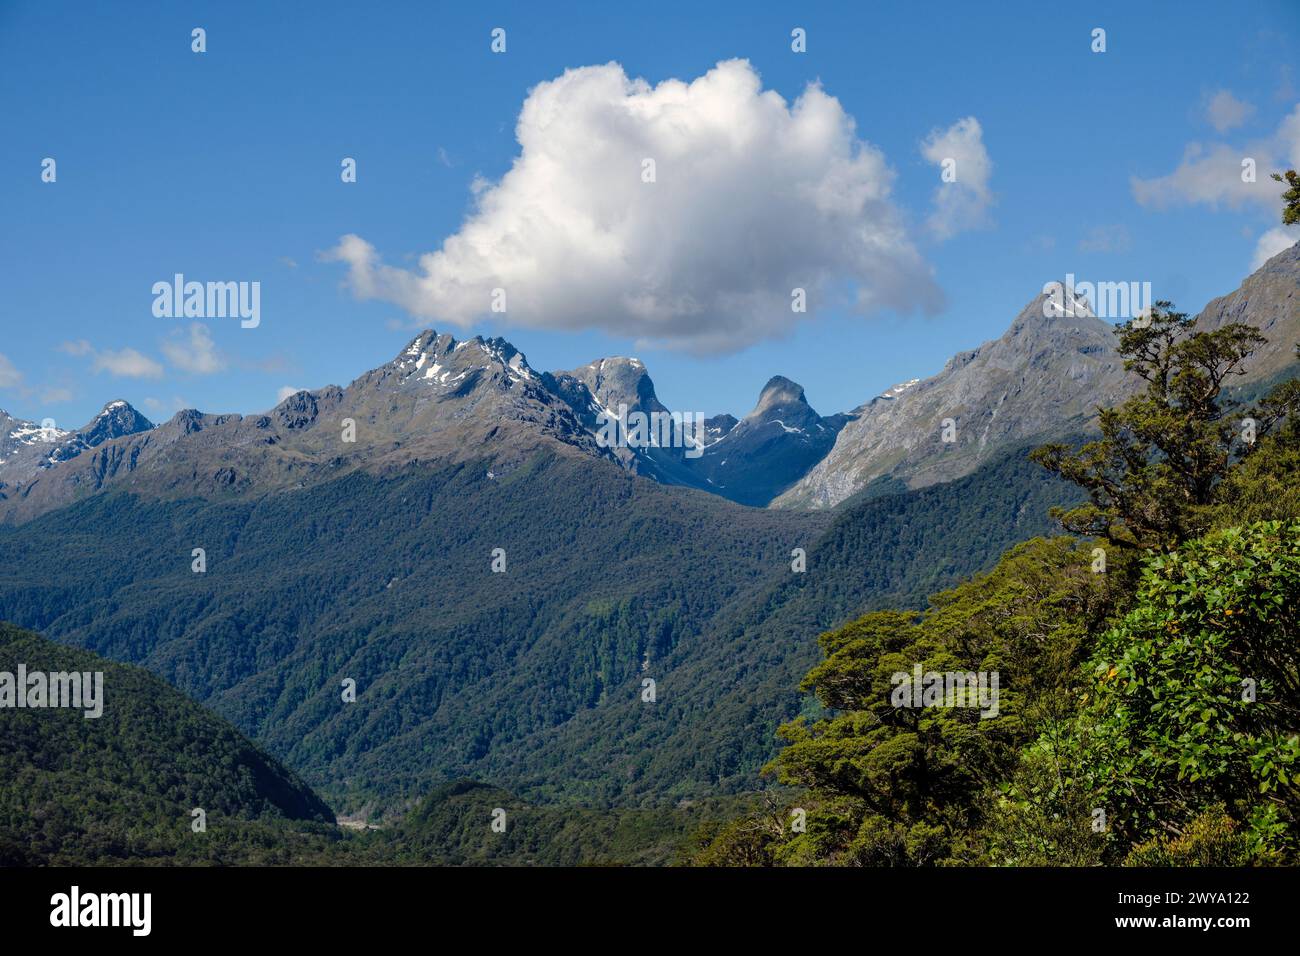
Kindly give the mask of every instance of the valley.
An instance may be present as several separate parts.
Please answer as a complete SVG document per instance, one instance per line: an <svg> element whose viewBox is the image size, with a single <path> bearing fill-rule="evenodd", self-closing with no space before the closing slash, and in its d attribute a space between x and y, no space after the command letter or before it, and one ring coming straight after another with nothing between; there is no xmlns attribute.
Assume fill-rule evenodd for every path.
<svg viewBox="0 0 1300 956"><path fill-rule="evenodd" d="M1094 408L1130 394L1109 326L1085 316L1046 318L1035 298L998 341L954 357L940 374L826 419L810 409L798 384L775 376L749 416L709 418L701 457L677 447L606 447L596 436L601 409L622 406L647 416L667 414L641 362L613 358L567 373L537 373L508 342L422 332L392 361L347 385L294 393L265 416L213 415L188 410L157 427L118 401L87 427L35 447L29 425L9 418L10 447L0 471L0 618L74 649L145 669L226 722L311 787L315 817L381 825L390 836L435 792L454 802L501 791L540 816L579 806L613 827L682 840L697 827L673 808L738 806L767 784L758 772L780 748L775 733L786 720L823 711L798 680L818 660L817 636L875 610L923 606L928 597L988 569L1015 543L1055 531L1049 508L1079 504L1081 494L1025 457L1043 439L1078 440L1092 432ZM1300 250L1294 246L1206 311L1205 322L1247 321L1273 334L1238 387L1286 373L1286 336L1299 337ZM955 417L958 441L940 445L937 425ZM339 699L343 680L356 681L356 702ZM656 681L655 702L640 697L643 677ZM791 568L792 549L806 550L806 570ZM355 422L355 442L340 439L343 419ZM190 561L196 547L206 554L201 574ZM647 860L669 862L664 843Z"/></svg>

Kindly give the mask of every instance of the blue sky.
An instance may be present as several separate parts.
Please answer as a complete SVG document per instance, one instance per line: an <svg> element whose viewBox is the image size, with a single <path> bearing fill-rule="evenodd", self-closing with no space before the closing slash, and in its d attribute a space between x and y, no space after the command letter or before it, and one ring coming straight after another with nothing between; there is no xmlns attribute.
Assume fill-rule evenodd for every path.
<svg viewBox="0 0 1300 956"><path fill-rule="evenodd" d="M999 335L1043 283L1071 272L1083 279L1151 281L1156 295L1191 311L1240 284L1280 208L1198 177L1197 156L1270 150L1280 163L1300 150L1286 122L1300 102L1300 3L952 4L651 4L647 5L254 3L89 5L11 1L0 5L0 256L4 261L0 316L0 406L20 417L80 426L110 399L125 398L157 421L184 407L250 413L274 406L280 388L342 384L392 357L424 325L464 335L504 334L540 369L571 368L608 354L636 354L647 363L662 399L674 408L744 414L774 373L799 381L822 414L849 409L897 382L935 373L953 353ZM617 62L630 77L691 82L731 58L742 58L789 103L817 80L894 173L889 207L946 302L934 315L895 309L865 316L830 298L803 321L767 326L730 355L637 342L625 320L570 330L484 318L464 328L411 316L394 297L358 299L345 264L320 257L346 235L360 235L392 266L411 270L475 213L474 181L500 181L520 154L515 125L530 90L571 68ZM941 176L920 144L968 116L976 118L991 169L981 221L946 238L927 228ZM178 272L199 280L260 281L262 324L250 330L229 319L207 319L199 353L185 320L154 317L150 287ZM340 158L357 158L358 182L340 182ZM190 30L207 29L207 53L192 53ZM494 27L507 29L507 52L488 49ZM807 30L807 53L791 52L792 28ZM45 156L57 161L57 182L40 181ZM1106 53L1090 51L1094 27L1106 29ZM586 272L578 268L571 283L580 297ZM1167 180L1189 156L1187 176ZM1140 195L1133 179L1156 183Z"/></svg>

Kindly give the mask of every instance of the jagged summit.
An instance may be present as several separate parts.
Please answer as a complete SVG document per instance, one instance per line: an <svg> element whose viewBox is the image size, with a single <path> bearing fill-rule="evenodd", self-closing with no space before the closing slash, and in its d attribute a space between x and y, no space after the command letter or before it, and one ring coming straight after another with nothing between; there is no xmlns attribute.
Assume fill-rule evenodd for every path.
<svg viewBox="0 0 1300 956"><path fill-rule="evenodd" d="M107 403L90 423L78 431L88 447L94 447L108 440L149 430L155 427L153 423L125 400L117 400Z"/></svg>
<svg viewBox="0 0 1300 956"><path fill-rule="evenodd" d="M536 374L528 364L525 356L508 341L499 337L485 338L479 335L462 341L449 334L426 330L417 335L387 366L398 373L401 383L412 382L455 390L473 376L477 379L483 372L502 371L508 381L536 379Z"/></svg>
<svg viewBox="0 0 1300 956"><path fill-rule="evenodd" d="M74 430L63 429L47 420L39 423L14 418L6 413L0 413L0 463L6 475L32 476L119 437L149 431L155 426L126 401L116 400L106 404L100 412L81 428Z"/></svg>
<svg viewBox="0 0 1300 956"><path fill-rule="evenodd" d="M661 412L668 410L657 397L654 384L643 363L637 358L617 356L599 359L577 369L553 373L556 379L562 381L567 378L582 384L602 408L616 413L620 404L627 406L628 411Z"/></svg>

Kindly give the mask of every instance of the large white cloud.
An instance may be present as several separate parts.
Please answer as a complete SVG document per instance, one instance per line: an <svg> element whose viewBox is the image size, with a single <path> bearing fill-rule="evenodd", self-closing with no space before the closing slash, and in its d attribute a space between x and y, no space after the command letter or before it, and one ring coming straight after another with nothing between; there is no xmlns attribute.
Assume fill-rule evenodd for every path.
<svg viewBox="0 0 1300 956"><path fill-rule="evenodd" d="M933 130L920 146L923 157L943 170L947 163L952 171L952 181L942 181L934 195L934 210L926 224L939 239L948 239L960 232L986 225L987 211L994 199L988 185L993 166L982 140L982 128L976 117L965 117L945 130Z"/></svg>
<svg viewBox="0 0 1300 956"><path fill-rule="evenodd" d="M643 342L706 352L728 352L786 332L799 316L790 309L792 288L807 289L809 315L850 286L849 304L864 313L883 309L935 311L943 299L890 197L894 176L880 151L857 137L853 119L819 85L810 85L792 105L763 86L749 62L732 59L689 83L670 79L655 86L627 76L617 63L574 69L531 90L516 123L521 152L500 182L475 182L476 206L458 232L408 270L384 264L375 248L357 235L344 236L324 257L347 263L350 284L357 296L391 301L419 319L465 326L489 313L494 289L505 289L508 321L516 325L562 329L598 328ZM645 159L654 159L656 182L642 182Z"/></svg>

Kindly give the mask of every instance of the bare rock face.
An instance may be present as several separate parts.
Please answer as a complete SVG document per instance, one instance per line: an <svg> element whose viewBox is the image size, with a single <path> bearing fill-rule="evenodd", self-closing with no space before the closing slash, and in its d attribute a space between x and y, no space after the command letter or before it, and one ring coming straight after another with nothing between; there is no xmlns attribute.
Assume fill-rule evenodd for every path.
<svg viewBox="0 0 1300 956"><path fill-rule="evenodd" d="M663 412L668 410L658 398L652 381L644 365L638 358L610 357L600 359L574 370L555 373L554 377L561 382L571 380L584 386L600 408L616 412L620 404L626 405L628 411Z"/></svg>
<svg viewBox="0 0 1300 956"><path fill-rule="evenodd" d="M832 451L777 502L785 506L832 507L856 493L877 477L890 475L916 487L965 475L1010 445L1072 426L1082 427L1099 406L1121 400L1129 386L1114 344L1113 327L1089 314L1045 316L1043 295L1029 302L1001 338L953 357L939 374L922 381L899 385L855 410L853 419L842 429Z"/></svg>
<svg viewBox="0 0 1300 956"><path fill-rule="evenodd" d="M892 476L915 488L966 475L1002 450L1091 428L1098 408L1118 404L1134 392L1135 382L1124 372L1113 326L1077 308L1073 317L1045 307L1042 294L1026 306L1001 338L953 357L939 374L925 380L898 386L857 409L829 453L807 475L773 503L778 506L829 508L856 494L877 477ZM1232 321L1259 327L1270 341L1247 361L1242 383L1273 378L1295 362L1294 348L1300 337L1300 245L1296 245L1274 257L1231 294L1210 302L1198 318L1198 329L1214 329Z"/></svg>
<svg viewBox="0 0 1300 956"><path fill-rule="evenodd" d="M1212 300L1198 316L1197 327L1201 329L1216 329L1230 323L1238 322L1255 326L1269 340L1267 345L1249 358L1246 364L1246 380L1271 380L1296 361L1295 348L1300 342L1300 242L1273 257L1243 282L1242 286L1230 294Z"/></svg>

